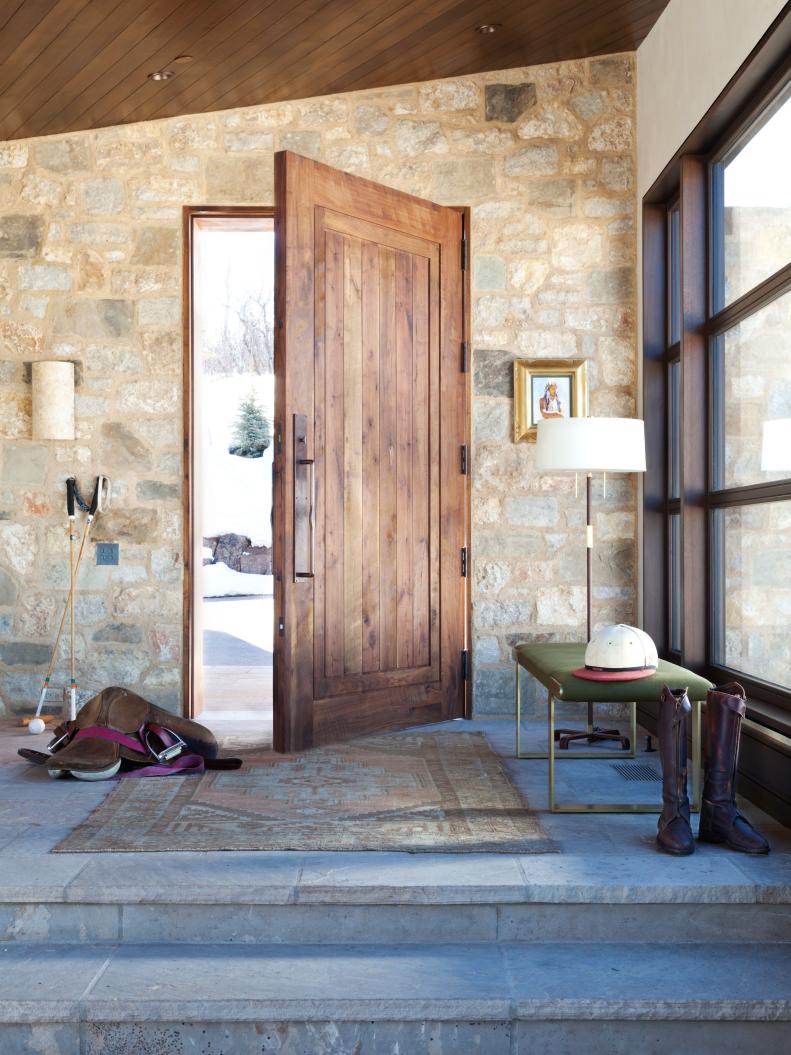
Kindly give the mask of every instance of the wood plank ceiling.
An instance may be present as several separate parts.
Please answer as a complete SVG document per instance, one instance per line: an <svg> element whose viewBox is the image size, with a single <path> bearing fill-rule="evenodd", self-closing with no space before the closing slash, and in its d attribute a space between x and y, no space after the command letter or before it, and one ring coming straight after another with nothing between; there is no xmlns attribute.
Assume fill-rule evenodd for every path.
<svg viewBox="0 0 791 1055"><path fill-rule="evenodd" d="M0 3L0 140L35 136L472 73L634 49L644 39L668 0L307 0L8 0ZM154 82L147 75L162 69L174 71L170 79ZM478 32L478 28L495 24L496 32Z"/></svg>

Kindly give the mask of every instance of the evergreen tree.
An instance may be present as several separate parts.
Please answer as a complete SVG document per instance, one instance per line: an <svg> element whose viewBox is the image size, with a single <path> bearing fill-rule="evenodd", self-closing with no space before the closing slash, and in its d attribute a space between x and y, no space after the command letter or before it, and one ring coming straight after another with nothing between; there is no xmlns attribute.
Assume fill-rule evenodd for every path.
<svg viewBox="0 0 791 1055"><path fill-rule="evenodd" d="M233 444L229 449L229 453L244 457L260 458L271 441L271 428L256 398L255 393L252 389L248 396L240 403L238 415L234 427Z"/></svg>

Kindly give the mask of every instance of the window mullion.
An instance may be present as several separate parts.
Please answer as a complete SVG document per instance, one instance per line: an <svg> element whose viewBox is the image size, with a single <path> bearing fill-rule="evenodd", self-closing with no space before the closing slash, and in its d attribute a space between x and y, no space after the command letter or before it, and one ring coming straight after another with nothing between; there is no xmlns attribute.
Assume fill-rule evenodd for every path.
<svg viewBox="0 0 791 1055"><path fill-rule="evenodd" d="M681 600L680 621L680 652L685 665L698 670L704 669L707 658L707 619L708 603L706 495L708 482L707 343L704 333L707 311L707 167L703 158L685 157L681 163L680 218L681 308L681 392L680 396L681 450L680 585Z"/></svg>

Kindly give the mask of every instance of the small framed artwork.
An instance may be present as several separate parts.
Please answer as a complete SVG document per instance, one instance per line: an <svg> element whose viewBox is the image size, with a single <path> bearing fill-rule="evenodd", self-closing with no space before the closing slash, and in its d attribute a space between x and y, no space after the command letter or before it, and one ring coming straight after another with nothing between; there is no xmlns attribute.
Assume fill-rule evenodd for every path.
<svg viewBox="0 0 791 1055"><path fill-rule="evenodd" d="M515 360L514 365L514 442L535 442L537 425L540 420L550 418L585 417L588 413L587 360Z"/></svg>

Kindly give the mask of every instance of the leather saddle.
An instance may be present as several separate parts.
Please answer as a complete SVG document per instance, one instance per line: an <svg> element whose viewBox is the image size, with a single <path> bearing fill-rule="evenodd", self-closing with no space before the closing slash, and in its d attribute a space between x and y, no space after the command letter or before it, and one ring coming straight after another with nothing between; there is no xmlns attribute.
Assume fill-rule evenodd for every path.
<svg viewBox="0 0 791 1055"><path fill-rule="evenodd" d="M243 764L239 758L219 758L219 746L215 736L209 729L192 720L173 715L132 692L120 687L108 687L88 701L74 720L65 722L56 728L54 738L48 745L49 754L31 749L19 749L18 754L34 764L46 766L50 775L56 777L69 773L83 780L110 779L120 772L130 776L161 776L179 773L202 772L206 769L237 769Z"/></svg>

